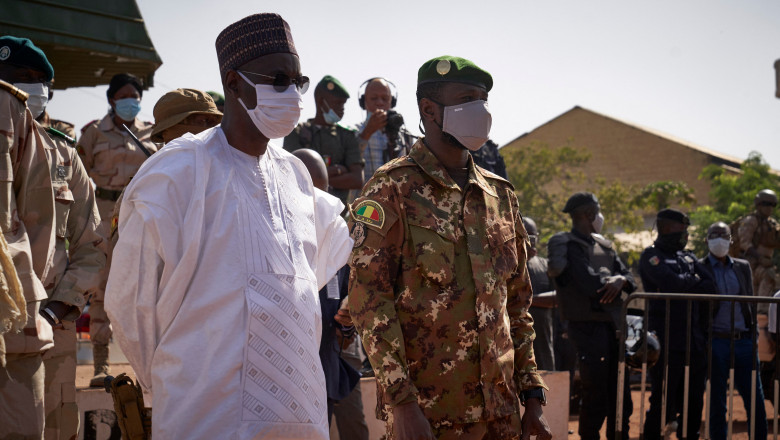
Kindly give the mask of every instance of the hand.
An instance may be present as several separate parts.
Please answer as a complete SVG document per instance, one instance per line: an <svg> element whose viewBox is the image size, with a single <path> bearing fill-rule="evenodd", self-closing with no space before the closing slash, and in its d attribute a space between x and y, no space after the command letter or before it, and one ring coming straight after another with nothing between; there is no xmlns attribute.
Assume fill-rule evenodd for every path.
<svg viewBox="0 0 780 440"><path fill-rule="evenodd" d="M387 110L377 109L369 118L360 135L362 138L367 140L373 133L384 128L387 122Z"/></svg>
<svg viewBox="0 0 780 440"><path fill-rule="evenodd" d="M395 440L435 440L432 430L429 424L417 402L416 401L397 406L393 408L393 434Z"/></svg>
<svg viewBox="0 0 780 440"><path fill-rule="evenodd" d="M615 298L619 296L625 283L626 279L622 275L610 276L612 277L607 278L605 285L596 292L603 293L600 303L611 303Z"/></svg>
<svg viewBox="0 0 780 440"><path fill-rule="evenodd" d="M334 320L340 324L345 327L352 327L354 324L348 310L340 308L334 317Z"/></svg>
<svg viewBox="0 0 780 440"><path fill-rule="evenodd" d="M521 440L529 440L531 435L535 435L538 440L551 440L552 434L548 424L543 415L541 403L535 397L526 401L525 411L522 418L522 433Z"/></svg>

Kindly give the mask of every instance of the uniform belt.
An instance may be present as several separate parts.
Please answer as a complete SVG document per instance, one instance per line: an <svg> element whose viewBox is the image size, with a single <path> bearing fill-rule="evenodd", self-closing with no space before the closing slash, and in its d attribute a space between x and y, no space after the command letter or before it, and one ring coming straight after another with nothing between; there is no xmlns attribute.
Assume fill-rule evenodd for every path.
<svg viewBox="0 0 780 440"><path fill-rule="evenodd" d="M713 332L713 338L726 339L752 339L752 332L748 331L743 331L739 332L732 333L728 332Z"/></svg>
<svg viewBox="0 0 780 440"><path fill-rule="evenodd" d="M96 187L95 194L97 198L113 201L117 201L119 198L122 192L121 190L112 190Z"/></svg>

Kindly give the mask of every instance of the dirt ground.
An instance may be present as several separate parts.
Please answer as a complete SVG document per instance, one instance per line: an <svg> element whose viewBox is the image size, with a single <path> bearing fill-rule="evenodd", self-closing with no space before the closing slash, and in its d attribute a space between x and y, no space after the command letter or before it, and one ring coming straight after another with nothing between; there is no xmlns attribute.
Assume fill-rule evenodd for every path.
<svg viewBox="0 0 780 440"><path fill-rule="evenodd" d="M734 400L733 423L733 431L732 440L749 440L749 428L744 407L740 396L735 392ZM630 440L639 439L640 407L640 402L642 395L641 390L632 390L632 397L634 410L630 420ZM765 405L769 426L769 439L773 438L774 426L774 407L766 400ZM572 415L569 419L569 439L573 440L580 438L577 433L578 427L578 415ZM650 393L648 389L644 396L645 400L644 406L645 412L649 407L649 399ZM606 438L606 428L602 426L601 435L602 438ZM780 434L780 422L777 429ZM676 439L676 434L671 437ZM704 432L702 428L702 438Z"/></svg>

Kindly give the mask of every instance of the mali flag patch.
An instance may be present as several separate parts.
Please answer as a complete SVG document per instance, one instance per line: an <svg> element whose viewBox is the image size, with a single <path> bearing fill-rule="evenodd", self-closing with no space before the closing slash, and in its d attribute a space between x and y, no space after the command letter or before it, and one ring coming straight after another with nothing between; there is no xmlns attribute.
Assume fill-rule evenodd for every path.
<svg viewBox="0 0 780 440"><path fill-rule="evenodd" d="M385 214L382 207L376 202L372 200L364 200L355 207L353 211L353 217L355 221L363 222L381 229L383 227L385 220Z"/></svg>

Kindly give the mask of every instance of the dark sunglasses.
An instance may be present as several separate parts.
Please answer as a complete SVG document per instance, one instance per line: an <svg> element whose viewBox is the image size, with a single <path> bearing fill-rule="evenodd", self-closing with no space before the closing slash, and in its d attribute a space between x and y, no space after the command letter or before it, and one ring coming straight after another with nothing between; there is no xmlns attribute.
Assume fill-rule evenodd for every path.
<svg viewBox="0 0 780 440"><path fill-rule="evenodd" d="M777 206L777 203L771 202L763 201L758 203L759 206L773 207L773 208Z"/></svg>
<svg viewBox="0 0 780 440"><path fill-rule="evenodd" d="M538 242L538 235L534 235L530 234L528 236L530 244L533 246L535 246Z"/></svg>
<svg viewBox="0 0 780 440"><path fill-rule="evenodd" d="M280 93L286 91L291 84L294 84L301 94L303 94L308 90L310 83L308 76L299 76L295 78L292 78L287 75L280 73L273 76L241 70L240 72L247 75L254 75L266 78L273 79L272 85L274 86L274 90Z"/></svg>

